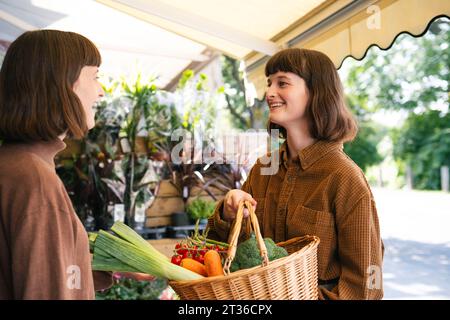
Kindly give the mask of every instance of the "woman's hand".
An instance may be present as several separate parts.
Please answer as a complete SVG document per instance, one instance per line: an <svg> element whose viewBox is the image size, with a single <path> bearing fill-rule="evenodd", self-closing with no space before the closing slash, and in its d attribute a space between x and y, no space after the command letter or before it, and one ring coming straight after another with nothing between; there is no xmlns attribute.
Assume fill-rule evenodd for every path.
<svg viewBox="0 0 450 320"><path fill-rule="evenodd" d="M228 192L224 198L223 215L224 220L231 222L235 219L238 209L240 201L250 201L255 211L257 203L250 194L238 189L233 189ZM248 209L244 207L243 213L245 218L248 217L249 213Z"/></svg>

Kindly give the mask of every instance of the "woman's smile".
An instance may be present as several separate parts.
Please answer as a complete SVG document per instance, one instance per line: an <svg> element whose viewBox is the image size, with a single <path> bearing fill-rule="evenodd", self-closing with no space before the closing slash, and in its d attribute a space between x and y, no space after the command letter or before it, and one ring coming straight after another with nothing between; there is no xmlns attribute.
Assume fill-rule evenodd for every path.
<svg viewBox="0 0 450 320"><path fill-rule="evenodd" d="M269 106L270 111L272 111L280 108L285 106L287 105L283 102L271 102L270 101Z"/></svg>

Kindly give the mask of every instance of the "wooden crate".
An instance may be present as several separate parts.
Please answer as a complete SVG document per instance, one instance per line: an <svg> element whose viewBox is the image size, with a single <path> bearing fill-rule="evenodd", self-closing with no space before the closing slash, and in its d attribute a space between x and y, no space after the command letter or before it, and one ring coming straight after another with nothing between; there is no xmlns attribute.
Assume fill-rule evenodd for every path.
<svg viewBox="0 0 450 320"><path fill-rule="evenodd" d="M173 249L174 251L175 246L180 240L181 239L176 239L164 238L166 239L150 240L146 240L159 251L168 257L170 257L174 254Z"/></svg>
<svg viewBox="0 0 450 320"><path fill-rule="evenodd" d="M171 217L174 212L181 212L185 211L185 205L178 189L168 180L161 180L157 194L153 202L146 212L146 227L166 226L171 225ZM187 203L191 202L197 198L207 201L215 201L206 191L202 191L201 187L192 187ZM210 188L210 190L219 201L225 196L226 192L221 191L220 189Z"/></svg>
<svg viewBox="0 0 450 320"><path fill-rule="evenodd" d="M185 208L183 200L181 197L166 197L156 196L156 197L151 205L147 210L146 215L148 217L163 217L170 216L174 212L179 212L184 211Z"/></svg>
<svg viewBox="0 0 450 320"><path fill-rule="evenodd" d="M181 212L185 210L185 206L182 198L179 193L178 189L168 180L162 180L159 187L158 192L153 202L150 207L146 211L146 221L145 226L148 227L166 226L171 225L171 217L173 212Z"/></svg>
<svg viewBox="0 0 450 320"><path fill-rule="evenodd" d="M171 216L166 216L164 217L146 217L145 223L145 227L149 228L156 227L168 226L171 225Z"/></svg>

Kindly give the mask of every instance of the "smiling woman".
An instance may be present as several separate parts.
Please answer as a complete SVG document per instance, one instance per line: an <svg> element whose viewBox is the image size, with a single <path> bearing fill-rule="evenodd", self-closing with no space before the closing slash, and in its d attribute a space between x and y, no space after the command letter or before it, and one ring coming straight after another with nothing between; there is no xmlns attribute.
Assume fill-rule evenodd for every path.
<svg viewBox="0 0 450 320"><path fill-rule="evenodd" d="M277 155L275 169L268 175L262 170L274 165L261 158L256 162L241 190L232 190L217 204L213 219L209 221L211 238L215 234L221 241L228 238L231 223L235 220L238 203L244 200L250 201L254 207L263 237L271 238L276 242L282 242L299 236L312 235L319 237L318 258L319 298L324 299L380 299L383 295L381 267L383 254L383 245L381 240L376 206L369 186L362 171L343 151L343 143L354 138L357 131L356 123L345 104L341 82L333 64L327 56L317 51L302 49L285 49L272 56L266 65L267 87L266 97L270 110L269 129L279 129L280 135L285 140L279 149L272 152Z"/></svg>
<svg viewBox="0 0 450 320"><path fill-rule="evenodd" d="M95 125L95 113L93 109L94 104L98 101L99 97L103 96L104 92L101 85L98 81L98 68L95 66L84 66L81 70L80 74L78 78L75 82L73 86L73 90L77 95L80 99L85 113L86 119L87 128L92 129Z"/></svg>
<svg viewBox="0 0 450 320"><path fill-rule="evenodd" d="M33 141L42 140L49 141L64 133L80 139L88 130L87 122L92 117L86 117L86 113L103 93L97 80L88 80L91 75L95 79L96 75L89 74L93 69L97 70L101 63L101 56L94 44L86 38L75 33L52 30L26 32L11 44L5 56L0 75L0 136L6 141ZM95 98L91 97L94 89L96 93Z"/></svg>
<svg viewBox="0 0 450 320"><path fill-rule="evenodd" d="M357 132L357 125L345 103L342 85L338 74L331 60L322 53L314 50L288 49L277 54L266 64L265 73L268 78L267 99L269 105L274 101L287 100L285 112L294 113L286 118L292 120L287 123L271 112L270 117L270 129L280 129L282 137L286 138L287 128L300 127L308 130L312 138L318 140L341 141L345 142L353 139ZM278 79L272 86L272 79Z"/></svg>
<svg viewBox="0 0 450 320"><path fill-rule="evenodd" d="M79 34L52 30L39 30L24 33L11 44L5 56L0 73L0 138L5 142L0 148L0 253L0 299L94 299L94 279L91 267L88 238L86 231L75 213L64 186L55 171L54 156L66 146L62 140L66 135L81 139L94 124L93 104L104 95L97 78L97 72L101 62L100 54L92 42ZM95 284L102 288L112 284L112 278L99 273Z"/></svg>

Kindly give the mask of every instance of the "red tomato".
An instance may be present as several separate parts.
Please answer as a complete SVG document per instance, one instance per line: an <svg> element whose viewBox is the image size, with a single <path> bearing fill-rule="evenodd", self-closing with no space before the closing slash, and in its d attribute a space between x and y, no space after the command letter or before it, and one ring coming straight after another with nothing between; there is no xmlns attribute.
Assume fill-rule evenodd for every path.
<svg viewBox="0 0 450 320"><path fill-rule="evenodd" d="M184 259L185 258L190 258L191 256L190 252L188 252L190 251L186 249L182 254L182 258Z"/></svg>
<svg viewBox="0 0 450 320"><path fill-rule="evenodd" d="M204 264L204 256L199 254L198 254L194 256L194 260L195 260L203 264Z"/></svg>
<svg viewBox="0 0 450 320"><path fill-rule="evenodd" d="M182 244L177 244L175 247L176 251L179 255L183 255L188 252L187 246L185 244L181 245Z"/></svg>
<svg viewBox="0 0 450 320"><path fill-rule="evenodd" d="M171 259L171 262L177 265L180 265L182 258L182 256L180 255L173 255Z"/></svg>

